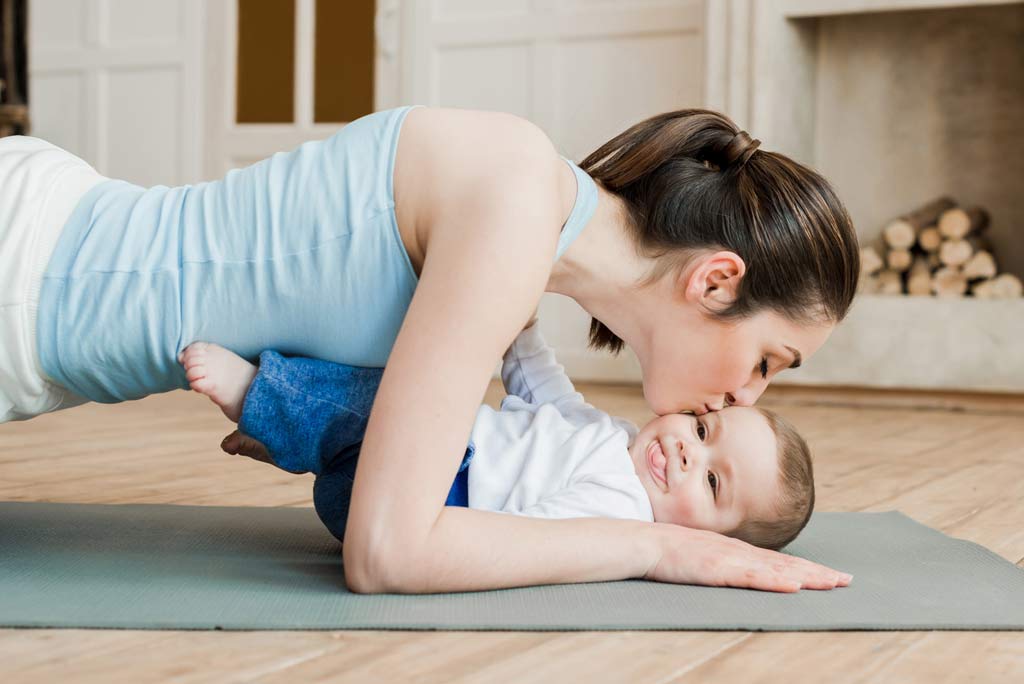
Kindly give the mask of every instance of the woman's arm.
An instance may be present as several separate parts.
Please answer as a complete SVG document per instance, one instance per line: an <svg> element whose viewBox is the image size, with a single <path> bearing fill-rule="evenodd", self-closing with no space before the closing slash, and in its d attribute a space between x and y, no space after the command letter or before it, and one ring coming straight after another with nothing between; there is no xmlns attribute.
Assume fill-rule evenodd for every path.
<svg viewBox="0 0 1024 684"><path fill-rule="evenodd" d="M595 581L638 577L788 590L804 586L835 586L835 571L754 548L738 549L734 540L656 524L619 520L545 520L443 506L495 363L535 308L548 278L561 217L553 192L559 160L542 133L517 129L499 137L502 148L480 151L467 143L458 149L460 155L481 155L476 168L451 172L466 174L463 196L437 204L421 279L388 362L371 415L357 470L343 549L347 585L354 591L415 593L489 589L536 584ZM444 170L422 170L423 192L436 191L430 181L444 180ZM453 163L465 166L474 160L454 158Z"/></svg>

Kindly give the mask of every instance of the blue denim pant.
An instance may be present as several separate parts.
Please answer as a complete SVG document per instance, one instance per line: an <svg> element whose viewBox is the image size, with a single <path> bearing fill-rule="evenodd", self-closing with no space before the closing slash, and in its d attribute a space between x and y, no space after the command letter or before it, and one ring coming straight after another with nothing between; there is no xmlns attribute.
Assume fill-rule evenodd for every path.
<svg viewBox="0 0 1024 684"><path fill-rule="evenodd" d="M291 473L315 473L313 496L316 512L329 531L339 540L343 540L358 458L370 412L382 375L382 369L357 367L300 357L285 357L273 351L264 351L260 356L259 370L245 398L239 429L265 445L274 464ZM468 468L475 449L470 443L446 501L448 506L468 506Z"/></svg>

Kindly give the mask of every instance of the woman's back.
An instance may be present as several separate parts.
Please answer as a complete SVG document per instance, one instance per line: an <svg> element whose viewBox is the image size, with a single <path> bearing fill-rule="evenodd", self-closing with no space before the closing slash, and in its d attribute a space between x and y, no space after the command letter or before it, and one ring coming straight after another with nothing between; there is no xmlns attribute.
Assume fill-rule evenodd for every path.
<svg viewBox="0 0 1024 684"><path fill-rule="evenodd" d="M38 345L42 368L56 382L93 401L116 402L189 386L176 354L194 340L210 340L254 360L264 348L356 366L384 367L417 286L427 247L439 230L456 231L447 237L464 241L465 217L493 193L506 194L504 166L518 163L512 137L538 135L532 124L506 114L463 110L421 109L405 124L411 106L369 115L349 124L333 136L228 173L223 179L190 186L144 188L119 180L105 181L84 196L67 222L44 276L39 302ZM550 163L558 166L556 197L566 222L555 255L562 254L593 214L597 201L596 185L579 167L561 162L551 147ZM514 201L532 204L538 199L512 193Z"/></svg>
<svg viewBox="0 0 1024 684"><path fill-rule="evenodd" d="M291 152L279 154L213 182L174 188L160 186L146 189L120 181L103 182L82 199L66 225L45 275L39 306L39 352L44 370L61 384L92 400L112 402L188 386L176 353L191 341L209 339L253 359L266 347L361 366L384 366L416 285L416 278L398 232L394 210L392 173L399 128L409 108L381 112L352 123L327 140L308 143Z"/></svg>

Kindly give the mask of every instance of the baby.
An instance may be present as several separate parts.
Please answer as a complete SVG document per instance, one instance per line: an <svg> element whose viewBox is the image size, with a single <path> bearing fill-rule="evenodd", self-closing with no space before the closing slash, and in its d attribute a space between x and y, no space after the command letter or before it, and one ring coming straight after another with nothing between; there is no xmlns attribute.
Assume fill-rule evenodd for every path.
<svg viewBox="0 0 1024 684"><path fill-rule="evenodd" d="M814 501L812 466L807 445L791 425L769 410L735 406L704 415L674 414L654 418L642 428L586 404L544 342L535 324L521 332L504 356L501 374L507 393L499 411L483 405L478 412L468 448L445 504L549 518L614 517L663 522L723 533L769 549L780 549L797 536L809 519ZM360 445L382 371L264 352L258 367L218 345L194 343L179 355L192 389L209 396L240 429L221 445L230 453L242 451L292 472L315 472L314 503L321 520L338 539L343 539Z"/></svg>

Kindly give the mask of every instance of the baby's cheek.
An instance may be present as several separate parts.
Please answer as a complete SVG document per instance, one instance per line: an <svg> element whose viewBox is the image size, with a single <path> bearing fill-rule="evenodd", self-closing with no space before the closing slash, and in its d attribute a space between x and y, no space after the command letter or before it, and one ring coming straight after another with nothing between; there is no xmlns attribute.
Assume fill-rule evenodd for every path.
<svg viewBox="0 0 1024 684"><path fill-rule="evenodd" d="M687 495L687 492L683 491L674 494L671 498L669 505L674 524L695 528L701 528L699 517L695 506L692 497Z"/></svg>

